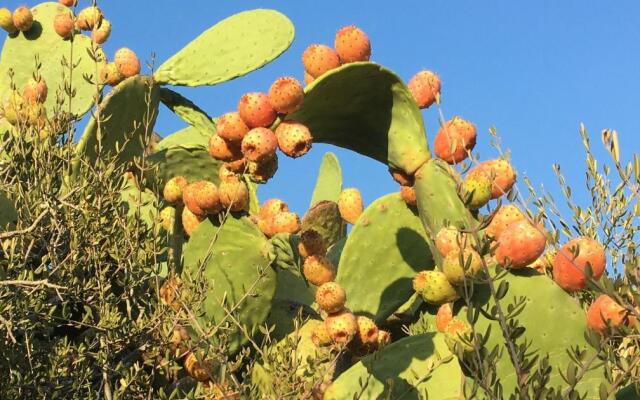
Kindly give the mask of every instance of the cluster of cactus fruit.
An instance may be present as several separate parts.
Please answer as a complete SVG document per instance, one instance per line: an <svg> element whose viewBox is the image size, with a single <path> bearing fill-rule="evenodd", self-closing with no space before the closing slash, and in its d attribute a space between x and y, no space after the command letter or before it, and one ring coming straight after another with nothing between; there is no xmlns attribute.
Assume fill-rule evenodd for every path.
<svg viewBox="0 0 640 400"><path fill-rule="evenodd" d="M402 342L408 350L432 348L434 355L442 337L454 358L487 344L478 342L458 302L471 287L486 285L489 273L497 268L510 272L504 278L523 291L514 294L538 299L540 286L571 311L578 306L570 295L555 291L555 285L570 293L580 291L603 276L606 266L605 248L592 237L574 237L554 252L543 226L515 204L502 204L502 198L514 190L517 173L506 158L474 163L462 178L457 167L471 157L477 138L476 125L457 116L443 122L435 137L432 158L419 110L440 105L441 85L439 77L431 71L420 71L405 85L395 74L370 61L371 41L361 29L350 25L337 31L334 48L319 44L309 46L302 55L305 87L294 77L277 78L266 93L254 92L242 96L235 110L214 119L179 94L160 86L168 84L188 86L211 85L240 76L269 62L289 47L294 32L285 16L267 9L237 15L216 25L159 68L151 79L145 80L138 57L126 47L116 52L113 64L103 58L94 60L100 67L99 84L115 86L98 109L127 115L101 124L91 121L78 147L79 156L92 157L98 129L109 134L100 142L109 149L121 149L127 134L150 135L153 126L139 127L144 108L152 107L153 121L160 101L187 122L191 127L164 138L148 156L155 169L147 178L165 206L157 217L185 258L175 260L183 274L194 274L201 264L212 283L205 318L215 319L223 306L220 300L238 295L231 291L258 278L257 264L268 268L267 288L241 305L248 311L238 319L249 327L238 332L238 347L247 344L245 336L275 313L276 297L315 309L312 319L325 321L315 325L310 338L318 348L329 346L337 352L346 351L362 364L377 351L386 351L390 365ZM321 193L303 220L280 199L269 199L258 208L254 185L266 183L277 171L277 149L289 157L297 158L309 152L314 141L343 146L387 164L392 177L400 186L400 192L381 199L365 209L359 190L341 188L341 176L320 176L317 189ZM0 8L0 26L9 33L5 48L30 28L39 15L55 18L47 23L59 38L71 45L83 31L91 31L92 47L106 42L112 25L94 5L74 15L69 8L76 2L59 0L63 7L46 13L47 2L38 15L23 6L13 12ZM46 121L47 82L37 73L23 79L20 95L1 79L4 97L3 117L10 123ZM624 325L635 327L635 314L604 294L593 301L580 326L556 321L564 330L579 331L584 325L603 336ZM437 332L415 338L392 335L385 327L392 314L424 312L422 302L440 307L433 316ZM185 370L195 381L210 382L213 366L182 345L191 330L179 327L172 335L173 350L180 353ZM206 65L211 44L225 45L229 33L259 21L256 31L272 44L250 38L237 44L227 59L222 51L219 63L229 62L229 66ZM358 363L334 379L324 398L348 398L359 389L353 379L358 373ZM180 277L168 277L159 294L177 313L182 306L174 298L182 288ZM278 292L276 281L291 278L311 301ZM569 345L528 336L541 353L564 352ZM371 258L366 242L379 241L393 264ZM215 226L220 226L220 250L211 257L205 249ZM293 258L273 250L285 237L294 239L287 249ZM445 366L452 381L463 379L460 367ZM351 281L377 272L375 285ZM480 211L494 199L498 207L483 217ZM261 52L245 64L234 64L251 52ZM14 67L2 56L0 73ZM84 102L74 116L80 118L91 104ZM564 358L552 366L560 371L567 366ZM362 97L371 100L372 108L362 109ZM520 282L530 279L536 283L531 290ZM339 109L330 123L332 101ZM242 236L237 242L224 236L234 233ZM345 223L354 225L351 234L346 236ZM283 265L295 266L292 277ZM134 150L126 162L143 153ZM366 131L371 141L357 137ZM533 276L516 273L526 268ZM383 281L396 274L396 282ZM403 360L408 371L412 360ZM416 388L430 383L416 382Z"/></svg>

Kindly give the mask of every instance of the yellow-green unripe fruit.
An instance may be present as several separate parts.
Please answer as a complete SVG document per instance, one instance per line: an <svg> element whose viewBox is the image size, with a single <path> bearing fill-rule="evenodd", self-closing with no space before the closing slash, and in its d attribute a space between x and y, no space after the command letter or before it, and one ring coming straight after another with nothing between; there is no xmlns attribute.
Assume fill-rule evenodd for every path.
<svg viewBox="0 0 640 400"><path fill-rule="evenodd" d="M160 213L161 223L163 228L169 233L173 233L174 222L175 220L176 210L174 207L168 206L163 209Z"/></svg>
<svg viewBox="0 0 640 400"><path fill-rule="evenodd" d="M13 22L12 14L9 9L5 8L0 8L0 27L8 33L13 34L19 30L16 27Z"/></svg>
<svg viewBox="0 0 640 400"><path fill-rule="evenodd" d="M466 353L474 351L473 337L472 330L469 324L461 320L453 318L447 325L444 330L445 342L451 351L456 355L458 349L462 349Z"/></svg>
<svg viewBox="0 0 640 400"><path fill-rule="evenodd" d="M420 279L418 280L419 284L416 283L417 279L414 279L414 287L427 303L439 305L457 300L460 296L456 290L449 282L445 274L440 271L423 271L419 273Z"/></svg>
<svg viewBox="0 0 640 400"><path fill-rule="evenodd" d="M463 285L465 280L465 276L468 278L473 278L481 274L483 269L482 258L475 250L469 249L465 249L462 253L459 251L452 251L443 259L442 269L448 280L453 285Z"/></svg>
<svg viewBox="0 0 640 400"><path fill-rule="evenodd" d="M472 210L476 210L487 204L491 198L492 182L488 177L481 175L467 177L462 183L461 188L463 198L467 201L466 205Z"/></svg>

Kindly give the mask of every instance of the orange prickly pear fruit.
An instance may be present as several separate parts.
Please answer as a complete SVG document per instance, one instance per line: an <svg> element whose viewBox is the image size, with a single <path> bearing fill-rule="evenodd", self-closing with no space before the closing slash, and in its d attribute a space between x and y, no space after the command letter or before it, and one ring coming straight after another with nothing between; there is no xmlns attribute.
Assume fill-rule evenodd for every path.
<svg viewBox="0 0 640 400"><path fill-rule="evenodd" d="M231 181L236 181L240 179L240 176L235 172L229 169L226 163L220 167L218 174L220 181L220 182Z"/></svg>
<svg viewBox="0 0 640 400"><path fill-rule="evenodd" d="M247 210L249 206L249 191L246 184L243 180L238 179L232 180L221 181L218 189L221 206L226 209L228 208L234 212L238 212Z"/></svg>
<svg viewBox="0 0 640 400"><path fill-rule="evenodd" d="M230 142L225 140L221 137L215 134L210 137L208 143L208 149L209 153L214 159L227 162L237 160L243 158L242 153L239 144L235 142Z"/></svg>
<svg viewBox="0 0 640 400"><path fill-rule="evenodd" d="M304 258L315 255L322 256L326 255L326 248L323 237L316 231L312 229L307 229L301 233L300 238L298 245L298 249L300 256Z"/></svg>
<svg viewBox="0 0 640 400"><path fill-rule="evenodd" d="M428 303L435 304L437 305L454 301L460 297L458 293L455 289L449 282L445 274L440 271L422 271L414 278L413 285L416 290L423 298Z"/></svg>
<svg viewBox="0 0 640 400"><path fill-rule="evenodd" d="M110 21L104 18L98 28L93 30L91 36L94 43L101 45L105 43L110 36L112 27Z"/></svg>
<svg viewBox="0 0 640 400"><path fill-rule="evenodd" d="M280 213L289 211L287 203L282 200L273 198L268 200L264 202L260 209L259 213L259 217L263 219L268 219Z"/></svg>
<svg viewBox="0 0 640 400"><path fill-rule="evenodd" d="M459 249L449 252L443 261L442 269L448 280L453 285L463 285L465 281L465 278L474 278L481 274L483 270L483 264L482 257L474 250L467 248L461 253Z"/></svg>
<svg viewBox="0 0 640 400"><path fill-rule="evenodd" d="M516 175L515 171L508 161L503 159L496 159L483 162L473 168L468 172L467 177L471 177L479 175L483 175L489 178L492 182L492 189L491 198L495 199L507 193L512 188L516 181Z"/></svg>
<svg viewBox="0 0 640 400"><path fill-rule="evenodd" d="M628 311L609 296L602 294L592 303L587 312L587 326L592 330L602 335L607 332L607 321L612 328L618 328L624 324L631 325L635 323L635 319Z"/></svg>
<svg viewBox="0 0 640 400"><path fill-rule="evenodd" d="M438 251L442 257L446 257L451 251L459 251L461 247L468 248L474 244L473 238L459 231L456 227L451 226L442 228L440 230L436 235L436 239L435 243Z"/></svg>
<svg viewBox="0 0 640 400"><path fill-rule="evenodd" d="M402 186L413 186L414 184L414 176L408 174L401 170L392 168L393 167L389 167L389 172L394 180L399 184Z"/></svg>
<svg viewBox="0 0 640 400"><path fill-rule="evenodd" d="M199 189L199 185L201 185L201 182L194 182L183 187L182 196L182 200L185 206L185 208L190 210L190 212L204 219L206 215L206 211L201 208L196 200L196 194Z"/></svg>
<svg viewBox="0 0 640 400"><path fill-rule="evenodd" d="M182 226L184 231L187 236L191 236L199 224L203 221L205 217L197 215L193 213L186 207L184 207L182 213L181 218Z"/></svg>
<svg viewBox="0 0 640 400"><path fill-rule="evenodd" d="M315 297L317 303L320 309L330 314L338 312L342 310L346 302L346 293L342 286L335 282L327 282L318 287Z"/></svg>
<svg viewBox="0 0 640 400"><path fill-rule="evenodd" d="M277 171L278 167L278 159L277 154L274 153L272 156L264 160L258 161L260 162L249 161L247 165L247 169L251 180L257 183L263 183L267 182L270 178L274 176Z"/></svg>
<svg viewBox="0 0 640 400"><path fill-rule="evenodd" d="M508 204L500 207L495 213L487 228L486 226L485 233L494 240L498 240L503 231L507 229L510 225L518 221L526 219L525 215L521 212L517 206L513 204Z"/></svg>
<svg viewBox="0 0 640 400"><path fill-rule="evenodd" d="M546 244L546 238L542 226L531 224L528 220L524 219L516 222L512 224L500 235L495 253L496 259L500 264L514 268L522 268L529 265L535 261L543 254Z"/></svg>
<svg viewBox="0 0 640 400"><path fill-rule="evenodd" d="M186 354L188 351L187 347L182 344L189 339L189 335L186 329L181 326L177 326L172 332L169 345L172 352L178 355Z"/></svg>
<svg viewBox="0 0 640 400"><path fill-rule="evenodd" d="M276 234L275 233L272 226L272 220L271 218L267 219L259 218L257 220L257 225L259 229L265 236L270 237L274 236Z"/></svg>
<svg viewBox="0 0 640 400"><path fill-rule="evenodd" d="M270 219L271 224L271 228L274 234L281 233L297 233L300 229L300 222L299 218L297 214L292 212L282 212L277 214Z"/></svg>
<svg viewBox="0 0 640 400"><path fill-rule="evenodd" d="M63 5L68 7L72 7L76 5L77 4L77 0L58 0L59 3Z"/></svg>
<svg viewBox="0 0 640 400"><path fill-rule="evenodd" d="M358 324L355 315L346 309L328 316L325 321L329 334L333 342L341 344L346 344L352 341L355 337L358 331Z"/></svg>
<svg viewBox="0 0 640 400"><path fill-rule="evenodd" d="M360 29L355 26L347 26L338 30L336 34L334 46L341 62L346 63L361 61L368 61L371 54L371 45L368 36Z"/></svg>
<svg viewBox="0 0 640 400"><path fill-rule="evenodd" d="M439 332L444 332L445 328L449 322L453 319L453 312L451 303L445 303L440 306L437 312L435 320L436 322L436 327Z"/></svg>
<svg viewBox="0 0 640 400"><path fill-rule="evenodd" d="M335 267L330 260L323 256L311 256L304 259L303 270L303 274L308 281L314 285L319 286L325 283L333 281L335 278L336 271Z"/></svg>
<svg viewBox="0 0 640 400"><path fill-rule="evenodd" d="M246 134L250 129L243 121L238 112L229 112L222 115L218 120L216 125L217 135L226 141L233 142L241 142Z"/></svg>
<svg viewBox="0 0 640 400"><path fill-rule="evenodd" d="M301 83L296 79L292 77L282 77L274 81L269 90L268 95L269 101L272 106L278 113L287 114L297 111L301 106L304 99L304 92Z"/></svg>
<svg viewBox="0 0 640 400"><path fill-rule="evenodd" d="M417 200L416 193L414 187L410 186L401 186L400 189L400 193L401 197L405 202L407 205L415 207L417 204Z"/></svg>
<svg viewBox="0 0 640 400"><path fill-rule="evenodd" d="M164 187L163 192L163 196L166 201L171 204L176 204L182 201L183 190L188 184L187 180L182 176L178 176L172 178L167 181Z"/></svg>
<svg viewBox="0 0 640 400"><path fill-rule="evenodd" d="M313 44L306 48L302 56L302 62L307 73L313 77L317 78L328 71L340 66L340 60L336 51L325 45L317 44Z"/></svg>
<svg viewBox="0 0 640 400"><path fill-rule="evenodd" d="M269 98L266 94L258 92L252 92L242 96L238 104L238 111L240 116L247 126L251 128L266 128L273 124L277 116L276 112L269 101Z"/></svg>
<svg viewBox="0 0 640 400"><path fill-rule="evenodd" d="M179 296L179 292L182 285L180 278L176 277L171 277L164 282L159 291L160 298L163 303L171 307L177 312L180 308L180 303L176 300Z"/></svg>
<svg viewBox="0 0 640 400"><path fill-rule="evenodd" d="M18 30L14 24L11 11L4 7L0 9L0 27L4 30L10 35L15 34Z"/></svg>
<svg viewBox="0 0 640 400"><path fill-rule="evenodd" d="M488 177L480 175L476 175L478 176L466 177L461 186L461 190L463 195L467 201L466 205L472 210L476 210L484 206L490 201L491 197L492 182Z"/></svg>
<svg viewBox="0 0 640 400"><path fill-rule="evenodd" d="M382 330L378 330L377 346L379 349L391 343L391 338L392 340L391 334L387 331Z"/></svg>
<svg viewBox="0 0 640 400"><path fill-rule="evenodd" d="M318 324L314 327L312 332L311 339L314 344L319 347L327 346L332 343L332 339L329 333L328 326L324 322Z"/></svg>
<svg viewBox="0 0 640 400"><path fill-rule="evenodd" d="M54 29L57 34L62 38L67 39L71 37L73 33L74 29L74 23L72 14L67 11L57 14L54 20Z"/></svg>
<svg viewBox="0 0 640 400"><path fill-rule="evenodd" d="M184 367L187 372L191 377L197 381L202 382L206 382L211 380L211 372L212 366L210 361L199 361L197 357L194 353L189 353L186 357L184 361Z"/></svg>
<svg viewBox="0 0 640 400"><path fill-rule="evenodd" d="M315 78L306 71L304 71L304 81L305 85L308 85L313 82Z"/></svg>
<svg viewBox="0 0 640 400"><path fill-rule="evenodd" d="M377 326L373 320L367 317L361 316L356 316L356 322L358 327L358 331L356 336L358 340L359 344L367 346L373 346L377 344L378 340L378 336L379 330Z"/></svg>
<svg viewBox="0 0 640 400"><path fill-rule="evenodd" d="M229 171L237 174L241 174L245 172L245 170L247 167L247 163L246 159L242 158L235 160L226 162L223 164L225 168Z"/></svg>
<svg viewBox="0 0 640 400"><path fill-rule="evenodd" d="M355 224L357 220L362 213L364 208L362 197L358 189L354 188L346 188L340 194L338 200L338 206L341 217L347 222L351 224Z"/></svg>
<svg viewBox="0 0 640 400"><path fill-rule="evenodd" d="M92 7L85 8L78 13L76 20L76 27L81 30L88 31L92 30L96 27L100 26L103 18L103 14L101 10L97 7Z"/></svg>
<svg viewBox="0 0 640 400"><path fill-rule="evenodd" d="M437 98L440 96L441 86L440 77L431 71L423 70L414 75L410 80L408 84L408 88L414 99L421 109L427 108L436 102Z"/></svg>
<svg viewBox="0 0 640 400"><path fill-rule="evenodd" d="M141 70L141 65L139 60L136 54L131 50L127 48L120 48L115 54L114 61L118 69L122 76L126 78L134 76L139 74Z"/></svg>
<svg viewBox="0 0 640 400"><path fill-rule="evenodd" d="M275 133L280 150L285 154L293 158L295 158L305 155L311 148L313 139L309 130L305 125L296 122L286 121L280 124L276 129Z"/></svg>
<svg viewBox="0 0 640 400"><path fill-rule="evenodd" d="M30 30L33 24L33 15L30 9L26 7L21 6L14 11L12 15L12 20L13 24L18 30L22 32L26 32Z"/></svg>
<svg viewBox="0 0 640 400"><path fill-rule="evenodd" d="M29 102L33 104L37 103L41 104L45 102L47 97L48 91L47 85L44 79L41 77L38 79L30 78L25 85L23 89L23 98Z"/></svg>
<svg viewBox="0 0 640 400"><path fill-rule="evenodd" d="M115 86L119 84L124 78L124 77L119 71L115 63L108 63L101 68L100 73L100 82L106 85Z"/></svg>
<svg viewBox="0 0 640 400"><path fill-rule="evenodd" d="M211 182L201 180L194 183L195 187L194 198L197 206L208 214L216 214L221 211L221 207L219 194L217 186Z"/></svg>
<svg viewBox="0 0 640 400"><path fill-rule="evenodd" d="M254 128L247 133L242 140L241 151L244 156L248 161L259 162L267 160L274 156L278 145L278 141L274 132L267 128Z"/></svg>
<svg viewBox="0 0 640 400"><path fill-rule="evenodd" d="M436 136L434 144L434 151L437 157L445 161L450 164L456 164L466 159L475 146L476 142L476 127L471 123L457 116L446 122L439 130Z"/></svg>
<svg viewBox="0 0 640 400"><path fill-rule="evenodd" d="M585 269L587 265L591 265L592 278L597 281L604 273L606 262L606 258L604 248L596 241L587 237L580 237L571 240L564 245L557 253L553 262L553 272L554 280L565 290L571 292L580 290L586 287L586 280Z"/></svg>
<svg viewBox="0 0 640 400"><path fill-rule="evenodd" d="M472 352L475 348L474 344L473 346L472 330L469 324L461 320L453 318L446 326L444 331L445 337L445 341L450 350L455 354L457 348L461 348L465 353Z"/></svg>

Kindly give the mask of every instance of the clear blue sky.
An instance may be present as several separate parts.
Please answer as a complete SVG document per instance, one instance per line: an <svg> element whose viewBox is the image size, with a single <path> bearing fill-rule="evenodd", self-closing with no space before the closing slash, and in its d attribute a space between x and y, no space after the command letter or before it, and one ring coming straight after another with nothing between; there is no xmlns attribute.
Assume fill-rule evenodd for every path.
<svg viewBox="0 0 640 400"><path fill-rule="evenodd" d="M213 87L178 89L213 116L234 109L240 96L247 91L266 91L271 81L279 76L292 74L302 80L301 52L311 43L332 44L335 31L346 24L356 24L369 34L373 48L372 60L391 68L407 81L418 69L427 68L439 73L443 82L443 111L448 119L457 114L475 123L479 132L479 149L484 159L496 156L488 145L488 128L495 125L502 137L503 144L512 151L512 159L520 174L527 174L537 187L542 183L558 194L551 165L560 162L569 182L581 194L584 160L578 129L580 122L584 122L600 155L604 157L598 136L603 128L617 129L623 146L622 160L628 160L633 150L640 149L640 2L628 0L613 3L604 1L552 0L533 2L493 1L372 1L300 0L280 1L196 0L184 1L117 0L98 2L115 28L105 47L108 54L123 46L133 48L143 59L155 52L159 64L215 22L236 12L254 8L274 8L288 15L296 25L296 38L291 48L280 58L266 67L240 79ZM346 185L360 188L367 203L397 188L382 164L326 145L316 145L310 154L297 160L281 157L280 169L276 177L261 189L261 198L279 197L287 201L294 210L302 213L306 210L321 157L328 150L336 151L341 161ZM156 130L164 136L183 127L183 122L163 108ZM430 143L437 128L436 111L431 109L424 112ZM24 4L25 0L10 0L2 5L12 8Z"/></svg>

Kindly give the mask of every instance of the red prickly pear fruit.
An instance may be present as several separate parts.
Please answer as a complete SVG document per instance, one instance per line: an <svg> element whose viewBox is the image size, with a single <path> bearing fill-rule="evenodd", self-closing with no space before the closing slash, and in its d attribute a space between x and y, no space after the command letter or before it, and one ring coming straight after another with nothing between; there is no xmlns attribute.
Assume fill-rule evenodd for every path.
<svg viewBox="0 0 640 400"><path fill-rule="evenodd" d="M361 316L357 316L356 321L358 328L357 337L359 344L367 346L372 346L377 344L378 340L378 334L379 330L377 326L373 320L367 317Z"/></svg>
<svg viewBox="0 0 640 400"><path fill-rule="evenodd" d="M289 211L287 203L279 199L273 198L264 202L260 209L259 213L259 217L263 219L268 219L278 214Z"/></svg>
<svg viewBox="0 0 640 400"><path fill-rule="evenodd" d="M378 330L377 346L378 348L379 349L391 343L392 338L390 332L382 330Z"/></svg>
<svg viewBox="0 0 640 400"><path fill-rule="evenodd" d="M31 11L28 7L21 6L14 11L12 15L12 20L13 24L18 30L22 32L26 32L30 30L33 24L33 16Z"/></svg>
<svg viewBox="0 0 640 400"><path fill-rule="evenodd" d="M100 82L106 85L115 86L119 84L124 78L118 69L115 63L108 63L101 68L100 73Z"/></svg>
<svg viewBox="0 0 640 400"><path fill-rule="evenodd" d="M269 90L268 95L269 101L274 109L279 113L286 114L293 113L299 109L304 99L304 92L301 83L296 79L292 77L282 77L274 81Z"/></svg>
<svg viewBox="0 0 640 400"><path fill-rule="evenodd" d="M448 253L446 257L444 257L442 264L442 270L450 283L457 286L464 285L465 279L473 279L482 273L483 269L483 261L480 255L474 250L468 248L463 251L458 250L454 250Z"/></svg>
<svg viewBox="0 0 640 400"><path fill-rule="evenodd" d="M403 186L413 186L414 184L414 176L410 175L403 171L398 169L395 169L391 167L389 167L389 172L394 180L400 185Z"/></svg>
<svg viewBox="0 0 640 400"><path fill-rule="evenodd" d="M461 320L453 318L446 326L444 330L445 338L445 342L451 351L456 355L459 348L464 352L467 353L474 351L475 347L473 344L472 331L471 326L467 323Z"/></svg>
<svg viewBox="0 0 640 400"><path fill-rule="evenodd" d="M301 257L304 258L311 256L326 256L326 248L325 244L324 239L318 232L312 229L308 229L303 231L302 231L298 245L298 250Z"/></svg>
<svg viewBox="0 0 640 400"><path fill-rule="evenodd" d="M525 215L520 211L516 205L512 204L508 204L500 207L495 213L488 226L486 227L485 232L488 236L493 238L494 240L498 240L503 231L507 229L512 224L521 220L526 219Z"/></svg>
<svg viewBox="0 0 640 400"><path fill-rule="evenodd" d="M72 36L74 29L74 23L72 14L69 12L64 12L57 14L54 20L54 29L57 34L64 39L68 39Z"/></svg>
<svg viewBox="0 0 640 400"><path fill-rule="evenodd" d="M272 217L270 223L274 234L281 233L297 233L300 229L300 222L299 218L297 214L292 212L281 212Z"/></svg>
<svg viewBox="0 0 640 400"><path fill-rule="evenodd" d="M315 325L312 332L311 337L312 342L318 347L322 347L330 345L332 341L327 325L323 322Z"/></svg>
<svg viewBox="0 0 640 400"><path fill-rule="evenodd" d="M457 116L446 122L439 130L436 136L434 144L434 151L437 157L445 161L450 164L456 164L466 159L475 146L476 142L476 126L467 121Z"/></svg>
<svg viewBox="0 0 640 400"><path fill-rule="evenodd" d="M172 178L167 181L163 189L163 196L165 200L170 204L176 204L182 201L183 191L188 183L186 179L182 176L178 176Z"/></svg>
<svg viewBox="0 0 640 400"><path fill-rule="evenodd" d="M4 8L0 8L0 27L4 30L10 35L15 34L18 30L14 25L11 11L9 9L2 7Z"/></svg>
<svg viewBox="0 0 640 400"><path fill-rule="evenodd" d="M37 80L31 77L25 85L23 89L23 98L29 102L33 104L38 103L43 103L46 101L48 90L46 83L42 77Z"/></svg>
<svg viewBox="0 0 640 400"><path fill-rule="evenodd" d="M337 282L327 282L318 287L315 297L317 303L320 309L330 314L338 312L342 310L346 302L346 292Z"/></svg>
<svg viewBox="0 0 640 400"><path fill-rule="evenodd" d="M364 208L362 197L358 189L354 188L346 188L340 194L338 200L338 207L342 219L351 224L355 224L357 220L362 213Z"/></svg>
<svg viewBox="0 0 640 400"><path fill-rule="evenodd" d="M257 183L264 183L274 176L277 171L278 167L278 159L277 154L274 153L272 157L270 157L265 160L258 162L249 161L247 168L251 180Z"/></svg>
<svg viewBox="0 0 640 400"><path fill-rule="evenodd" d="M232 142L241 142L246 134L250 129L243 121L238 112L230 112L224 114L218 119L216 127L218 136L227 141Z"/></svg>
<svg viewBox="0 0 640 400"><path fill-rule="evenodd" d="M410 80L408 84L408 88L414 99L421 109L427 108L433 104L438 98L440 96L441 84L439 77L431 71L423 70L414 75Z"/></svg>
<svg viewBox="0 0 640 400"><path fill-rule="evenodd" d="M276 152L278 141L274 132L267 128L254 128L249 131L242 140L241 149L243 155L248 161L259 162L271 158Z"/></svg>
<svg viewBox="0 0 640 400"><path fill-rule="evenodd" d="M220 182L218 190L221 204L225 209L227 208L234 212L238 212L247 210L249 205L249 191L245 182L239 179L237 180L228 180Z"/></svg>
<svg viewBox="0 0 640 400"><path fill-rule="evenodd" d="M181 216L181 220L183 229L185 233L189 238L198 226L205 218L204 216L199 216L190 211L188 207L184 207Z"/></svg>
<svg viewBox="0 0 640 400"><path fill-rule="evenodd" d="M331 338L334 343L342 344L346 344L352 341L355 337L358 331L358 327L357 320L354 314L346 309L330 315L326 318L325 322Z"/></svg>
<svg viewBox="0 0 640 400"><path fill-rule="evenodd" d="M416 194L414 187L410 186L401 186L400 189L400 193L401 197L405 202L408 206L416 207L417 203L417 199Z"/></svg>
<svg viewBox="0 0 640 400"><path fill-rule="evenodd" d="M105 43L108 39L111 33L112 28L111 23L107 19L103 19L101 23L98 28L93 30L91 36L94 43L101 45Z"/></svg>
<svg viewBox="0 0 640 400"><path fill-rule="evenodd" d="M183 364L186 371L193 379L199 382L207 382L211 380L212 372L212 363L209 361L200 361L195 354L191 352L186 357Z"/></svg>
<svg viewBox="0 0 640 400"><path fill-rule="evenodd" d="M296 158L302 156L308 152L311 148L313 139L308 128L303 124L291 121L284 121L276 129L275 133L280 150L289 157Z"/></svg>
<svg viewBox="0 0 640 400"><path fill-rule="evenodd" d="M304 71L304 81L305 85L307 85L311 84L314 80L315 78L306 71Z"/></svg>
<svg viewBox="0 0 640 400"><path fill-rule="evenodd" d="M319 286L323 284L334 280L336 271L335 267L330 260L323 256L311 256L304 259L303 270L303 274L307 280L315 286Z"/></svg>
<svg viewBox="0 0 640 400"><path fill-rule="evenodd" d="M436 248L443 258L453 251L460 251L461 247L468 248L472 247L475 242L470 236L464 234L454 227L443 227L436 235Z"/></svg>
<svg viewBox="0 0 640 400"><path fill-rule="evenodd" d="M585 270L587 265L591 265L592 278L597 281L604 273L606 262L605 249L596 241L587 237L580 237L571 240L561 247L554 258L553 265L553 275L554 279L565 291L574 292L585 288L587 283L586 279Z"/></svg>
<svg viewBox="0 0 640 400"><path fill-rule="evenodd" d="M317 78L330 70L340 66L340 60L336 51L325 45L317 44L313 44L306 48L302 56L302 62L307 73L309 73L312 77Z"/></svg>
<svg viewBox="0 0 640 400"><path fill-rule="evenodd" d="M528 220L524 219L511 224L500 236L497 242L497 247L495 251L496 260L501 264L510 268L517 269L522 268L529 265L535 261L543 254L546 244L546 238L541 226L531 224Z"/></svg>
<svg viewBox="0 0 640 400"><path fill-rule="evenodd" d="M466 177L461 186L461 191L466 202L467 207L472 210L476 210L486 205L491 200L492 181L486 176L476 175L478 176Z"/></svg>
<svg viewBox="0 0 640 400"><path fill-rule="evenodd" d="M141 65L139 60L136 54L131 50L127 48L122 48L117 50L115 54L114 61L118 69L122 76L128 78L139 74L141 70Z"/></svg>
<svg viewBox="0 0 640 400"><path fill-rule="evenodd" d="M221 161L232 161L240 159L243 157L239 144L234 142L229 142L215 134L210 137L208 143L208 150L210 155L215 159Z"/></svg>
<svg viewBox="0 0 640 400"><path fill-rule="evenodd" d="M338 30L335 37L334 47L342 63L348 63L362 61L368 61L371 55L371 45L368 36L360 29L355 26L347 26Z"/></svg>
<svg viewBox="0 0 640 400"><path fill-rule="evenodd" d="M68 7L72 7L76 5L77 4L77 0L58 0L59 3L63 5Z"/></svg>
<svg viewBox="0 0 640 400"><path fill-rule="evenodd" d="M515 171L508 161L503 159L496 159L494 160L490 160L480 163L469 171L467 177L472 177L478 175L483 175L489 178L493 182L491 198L496 199L507 193L512 188L516 181L516 175Z"/></svg>
<svg viewBox="0 0 640 400"><path fill-rule="evenodd" d="M209 214L216 214L221 211L221 207L219 194L217 186L211 182L202 180L194 182L193 198L198 208Z"/></svg>
<svg viewBox="0 0 640 400"><path fill-rule="evenodd" d="M88 31L92 30L100 25L102 21L103 15L102 11L97 7L91 7L85 8L78 13L76 20L76 27L81 30Z"/></svg>
<svg viewBox="0 0 640 400"><path fill-rule="evenodd" d="M613 328L619 328L625 323L630 326L635 325L635 317L628 311L609 296L603 294L598 297L590 306L587 312L587 327L601 335L607 333L607 323Z"/></svg>
<svg viewBox="0 0 640 400"><path fill-rule="evenodd" d="M241 174L244 173L247 166L247 161L243 158L241 158L233 161L230 161L226 162L222 165L229 171L237 174Z"/></svg>
<svg viewBox="0 0 640 400"><path fill-rule="evenodd" d="M169 206L160 211L160 216L161 226L168 232L172 233L175 219L176 208Z"/></svg>
<svg viewBox="0 0 640 400"><path fill-rule="evenodd" d="M251 92L242 96L238 104L238 111L240 116L247 126L251 128L268 127L273 124L277 116L276 112L269 101L269 97L265 94L260 92Z"/></svg>
<svg viewBox="0 0 640 400"><path fill-rule="evenodd" d="M452 307L450 303L445 303L440 306L436 314L435 320L436 322L436 327L439 332L444 332L447 325L453 318L453 312Z"/></svg>
<svg viewBox="0 0 640 400"><path fill-rule="evenodd" d="M449 282L445 274L440 271L423 271L419 273L422 276L414 278L414 287L422 290L417 291L427 303L439 305L457 300L460 296L453 286Z"/></svg>

